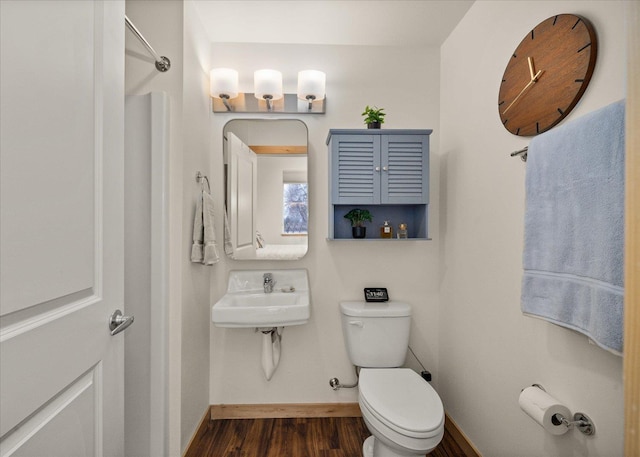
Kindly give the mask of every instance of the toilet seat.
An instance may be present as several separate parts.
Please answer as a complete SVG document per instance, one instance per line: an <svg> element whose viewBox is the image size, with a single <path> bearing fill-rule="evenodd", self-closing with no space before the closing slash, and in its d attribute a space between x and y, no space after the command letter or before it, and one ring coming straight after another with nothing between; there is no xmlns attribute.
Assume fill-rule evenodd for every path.
<svg viewBox="0 0 640 457"><path fill-rule="evenodd" d="M420 439L425 439L441 434L444 423L444 411L442 403L436 391L414 371L407 368L387 368L371 369L364 368L360 370L359 386L361 406L366 408L373 416L383 424L396 432L409 437Z"/></svg>

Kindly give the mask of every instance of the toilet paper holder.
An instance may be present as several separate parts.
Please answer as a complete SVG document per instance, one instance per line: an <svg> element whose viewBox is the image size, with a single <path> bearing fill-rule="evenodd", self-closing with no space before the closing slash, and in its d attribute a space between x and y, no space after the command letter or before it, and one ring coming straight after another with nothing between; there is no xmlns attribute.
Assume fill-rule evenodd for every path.
<svg viewBox="0 0 640 457"><path fill-rule="evenodd" d="M569 421L568 419L564 417L560 414L555 414L552 418L552 422L556 425L564 424L569 429L573 428L574 426L582 433L589 436L593 435L595 432L595 427L593 423L589 417L585 414L580 412L576 412L573 416L573 421Z"/></svg>
<svg viewBox="0 0 640 457"><path fill-rule="evenodd" d="M558 426L562 424L566 426L569 430L574 427L585 435L590 436L595 434L595 426L591 419L584 413L580 412L576 412L573 416L573 421L570 421L569 419L558 413L554 414L551 420L554 425ZM543 386L539 384L532 384L533 387L536 387L546 392Z"/></svg>

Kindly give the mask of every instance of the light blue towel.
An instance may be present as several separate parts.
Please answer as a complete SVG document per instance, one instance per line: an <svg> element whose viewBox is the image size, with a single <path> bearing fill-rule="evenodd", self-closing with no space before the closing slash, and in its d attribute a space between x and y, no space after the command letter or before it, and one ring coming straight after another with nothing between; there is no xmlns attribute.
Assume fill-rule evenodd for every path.
<svg viewBox="0 0 640 457"><path fill-rule="evenodd" d="M618 355L622 355L623 331L624 173L624 101L619 101L538 136L531 141L528 151L526 179L525 242L523 259L522 310L525 314L541 318L583 333L600 346Z"/></svg>

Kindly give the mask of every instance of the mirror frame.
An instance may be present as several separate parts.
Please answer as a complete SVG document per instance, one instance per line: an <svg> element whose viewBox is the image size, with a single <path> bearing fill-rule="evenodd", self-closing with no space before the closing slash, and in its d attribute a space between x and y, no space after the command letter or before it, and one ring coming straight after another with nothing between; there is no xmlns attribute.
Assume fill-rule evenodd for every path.
<svg viewBox="0 0 640 457"><path fill-rule="evenodd" d="M309 244L308 239L310 226L309 221L309 201L307 193L307 234L290 236L304 236L305 243L273 243L267 238L265 242L259 234L257 210L260 198L256 189L259 170L257 165L258 157L263 157L269 154L280 158L289 156L302 157L306 159L305 179L308 187L309 179L308 165L309 137L309 129L305 122L300 119L290 118L281 119L263 118L247 118L241 117L228 120L223 127L223 166L225 218L224 249L227 257L233 260L281 260L286 261L299 260L308 254ZM262 125L287 123L291 125L298 124L295 129L304 128L304 153L299 152L300 142L289 142L274 140L252 140L249 135L245 135L245 141L237 137L238 129L230 129L234 124L243 122L258 123ZM238 165L230 178L230 138L229 133L233 133L251 153L239 152L231 160ZM245 217L245 224L251 224L252 228L240 231L233 223L240 217ZM286 146L281 153L271 151L269 147L272 142L274 146ZM243 214L242 205L246 209L248 200L252 211L249 216ZM248 147L265 146L260 152L252 150ZM244 190L244 196L238 196L239 189ZM246 145L244 141L261 144ZM243 184L238 184L238 179L244 179ZM254 158L254 163L250 163L252 153ZM243 148L237 142L236 149ZM231 186L237 188L236 192L231 190ZM300 140L302 140L302 130L300 130ZM282 168L283 176L286 169ZM235 200L230 201L235 194ZM250 124L247 131L251 131ZM238 173L245 177L238 177ZM280 233L280 237L287 236ZM244 170L239 172L238 167Z"/></svg>

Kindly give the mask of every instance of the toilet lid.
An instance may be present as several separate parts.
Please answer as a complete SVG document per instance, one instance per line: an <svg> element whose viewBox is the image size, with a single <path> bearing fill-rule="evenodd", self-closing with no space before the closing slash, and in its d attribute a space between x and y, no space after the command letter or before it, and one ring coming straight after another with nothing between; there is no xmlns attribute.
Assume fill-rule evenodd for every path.
<svg viewBox="0 0 640 457"><path fill-rule="evenodd" d="M359 380L360 399L364 406L379 420L396 431L403 434L418 437L427 437L439 431L443 426L444 420L444 411L442 403L437 393L420 375L408 368L376 369L361 369Z"/></svg>
<svg viewBox="0 0 640 457"><path fill-rule="evenodd" d="M376 303L375 302L349 301L340 302L341 313L348 316L357 317L406 317L411 316L411 308L409 304L402 302L392 301Z"/></svg>

